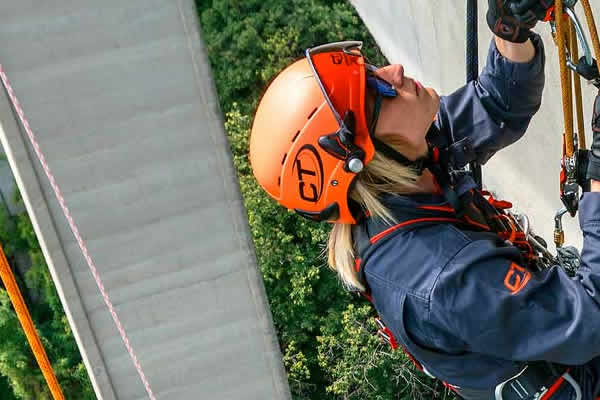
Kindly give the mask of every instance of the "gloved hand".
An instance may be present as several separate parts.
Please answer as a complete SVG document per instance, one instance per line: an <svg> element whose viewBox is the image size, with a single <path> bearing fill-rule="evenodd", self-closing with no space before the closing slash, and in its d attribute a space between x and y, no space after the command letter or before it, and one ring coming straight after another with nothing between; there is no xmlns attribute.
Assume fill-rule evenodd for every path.
<svg viewBox="0 0 600 400"><path fill-rule="evenodd" d="M590 149L586 177L588 179L592 179L600 181L600 90L594 102L594 110L592 120L592 126L593 140Z"/></svg>
<svg viewBox="0 0 600 400"><path fill-rule="evenodd" d="M538 21L544 20L550 7L554 6L554 0L488 0L487 22L493 33L501 38L514 43L525 43L531 34L530 30L536 25Z"/></svg>

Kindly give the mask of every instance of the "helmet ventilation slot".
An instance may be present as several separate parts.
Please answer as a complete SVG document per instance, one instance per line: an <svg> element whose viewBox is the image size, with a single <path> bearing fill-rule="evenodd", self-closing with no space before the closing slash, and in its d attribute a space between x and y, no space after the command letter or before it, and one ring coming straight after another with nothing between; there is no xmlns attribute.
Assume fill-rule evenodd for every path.
<svg viewBox="0 0 600 400"><path fill-rule="evenodd" d="M312 116L316 113L317 109L318 108L314 108L314 109L309 115L307 119L310 120Z"/></svg>
<svg viewBox="0 0 600 400"><path fill-rule="evenodd" d="M293 136L292 143L295 142L295 141L299 135L300 134L300 130L298 130L294 137Z"/></svg>

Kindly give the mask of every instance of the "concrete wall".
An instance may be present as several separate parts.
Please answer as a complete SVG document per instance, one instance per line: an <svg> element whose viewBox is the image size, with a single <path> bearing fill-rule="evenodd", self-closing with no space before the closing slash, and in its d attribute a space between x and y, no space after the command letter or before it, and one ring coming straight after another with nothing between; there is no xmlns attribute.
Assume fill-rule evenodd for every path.
<svg viewBox="0 0 600 400"><path fill-rule="evenodd" d="M11 215L16 215L26 210L23 204L18 204L13 201L13 196L16 189L16 184L7 158L2 149L0 147L0 207L3 207Z"/></svg>
<svg viewBox="0 0 600 400"><path fill-rule="evenodd" d="M441 94L448 94L465 83L466 1L430 0L351 0L390 62L404 64L407 74L436 89ZM552 40L548 24L540 24L535 30L543 36L547 52L546 83L541 111L535 116L525 137L514 145L498 153L483 169L484 184L515 204L517 208L525 212L530 216L535 230L552 243L553 217L557 209L561 207L558 182L562 142L563 120L557 49ZM492 35L485 21L487 2L479 0L479 52L480 70L484 64ZM564 220L567 244L581 245L582 240L577 221L567 216ZM597 91L594 87L584 85L587 137L590 138L589 119L594 97ZM592 1L598 24L600 22L600 3ZM583 11L578 5L577 11L585 22Z"/></svg>
<svg viewBox="0 0 600 400"><path fill-rule="evenodd" d="M0 62L11 80L50 167L157 399L290 399L290 395L276 335L256 259L210 71L199 30L194 0L82 0L0 1ZM0 86L0 136L99 400L139 400L147 395L47 179L3 91Z"/></svg>

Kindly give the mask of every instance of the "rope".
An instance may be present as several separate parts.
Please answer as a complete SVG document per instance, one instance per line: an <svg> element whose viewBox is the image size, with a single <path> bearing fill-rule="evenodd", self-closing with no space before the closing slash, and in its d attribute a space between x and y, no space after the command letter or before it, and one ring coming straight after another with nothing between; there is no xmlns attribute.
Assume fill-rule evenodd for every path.
<svg viewBox="0 0 600 400"><path fill-rule="evenodd" d="M564 139L566 155L568 157L572 157L574 152L573 137L573 116L572 99L571 95L572 91L569 82L569 72L567 68L566 41L565 34L566 30L564 26L564 13L563 0L556 0L555 5L555 16L557 32L556 37L559 55L559 59L561 83L562 92L563 110L565 125Z"/></svg>
<svg viewBox="0 0 600 400"><path fill-rule="evenodd" d="M585 126L583 108L581 77L577 74L573 74L576 106L578 141L579 148L586 149L585 134ZM569 46L571 57L575 60L579 60L579 51L575 26L570 20L569 27Z"/></svg>
<svg viewBox="0 0 600 400"><path fill-rule="evenodd" d="M466 77L467 83L477 79L479 70L478 57L478 11L477 0L467 0L467 25L466 29L467 33L466 52ZM474 161L469 164L469 168L473 175L474 179L480 190L482 187L482 167L476 162Z"/></svg>
<svg viewBox="0 0 600 400"><path fill-rule="evenodd" d="M593 13L590 5L589 0L581 0L585 13L586 18L592 41L597 65L600 70L600 41Z"/></svg>
<svg viewBox="0 0 600 400"><path fill-rule="evenodd" d="M0 246L0 277L7 291L12 304L37 362L49 387L54 400L64 400L63 394L51 364L48 358L43 345L37 332L26 304L25 303L3 250L2 246Z"/></svg>
<svg viewBox="0 0 600 400"><path fill-rule="evenodd" d="M579 185L576 181L580 162L575 156L575 145L573 127L573 89L575 93L578 134L577 148L586 149L585 131L580 73L587 79L591 79L596 87L600 83L589 71L581 72L580 63L585 61L579 60L578 37L580 33L586 52L586 64L589 60L589 45L573 9L568 9L566 15L563 0L556 0L553 11L555 20L554 24L553 37L558 48L564 120L563 149L562 171L560 177L560 187L561 199L565 206L555 214L555 229L554 233L555 243L558 249L564 244L564 233L562 229L561 218L567 211L572 217L576 214L578 206ZM585 13L596 57L596 63L600 62L600 42L592 10L588 0L581 0ZM567 60L567 48L571 59ZM567 17L567 25L565 25L565 17ZM587 64L584 68L590 68ZM573 75L570 69L574 70Z"/></svg>
<svg viewBox="0 0 600 400"><path fill-rule="evenodd" d="M466 55L466 75L467 83L478 78L478 23L477 0L467 0L467 32Z"/></svg>
<svg viewBox="0 0 600 400"><path fill-rule="evenodd" d="M574 127L574 122L573 95L573 72L567 67L567 85L568 89L567 93L568 99L568 105L570 112L571 117L570 121L565 122L570 125L568 125L568 129L571 133L573 138L575 134ZM567 20L567 26L565 27L563 24L563 28L566 28L564 34L565 38L566 49L569 50L569 33L571 25L572 25L570 20ZM573 147L573 152L575 152L575 147Z"/></svg>
<svg viewBox="0 0 600 400"><path fill-rule="evenodd" d="M10 84L1 64L0 65L0 77L23 126L33 147L36 155L45 172L74 236L91 271L97 285L123 341L150 399L155 400L154 394L130 343L126 333L119 319L112 303L106 291L92 259L67 206L60 190L42 152L41 151L35 135L31 129L18 100Z"/></svg>

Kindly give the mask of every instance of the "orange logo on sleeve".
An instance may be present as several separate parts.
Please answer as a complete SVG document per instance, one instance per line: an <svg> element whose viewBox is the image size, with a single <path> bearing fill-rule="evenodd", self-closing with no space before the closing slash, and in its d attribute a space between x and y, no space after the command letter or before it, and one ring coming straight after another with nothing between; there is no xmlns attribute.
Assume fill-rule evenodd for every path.
<svg viewBox="0 0 600 400"><path fill-rule="evenodd" d="M527 284L531 278L531 274L527 270L520 266L514 263L512 263L505 277L504 281L504 285L510 290L511 294L516 294L524 288Z"/></svg>

